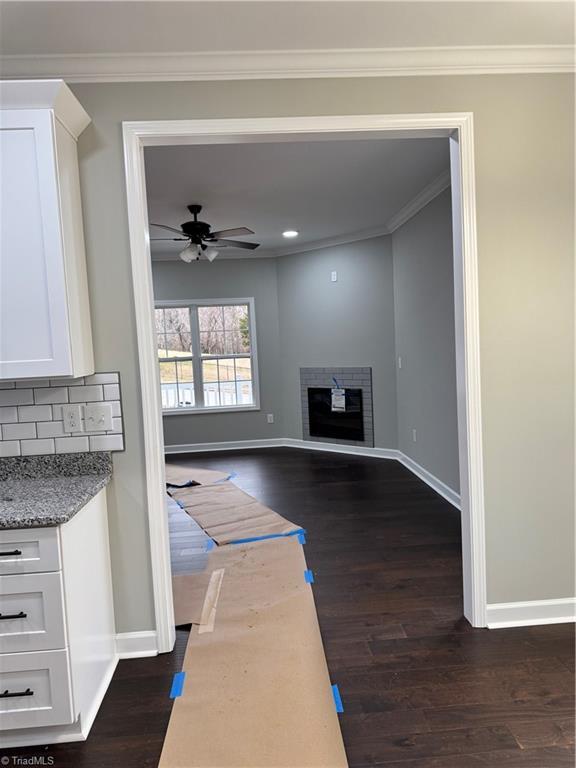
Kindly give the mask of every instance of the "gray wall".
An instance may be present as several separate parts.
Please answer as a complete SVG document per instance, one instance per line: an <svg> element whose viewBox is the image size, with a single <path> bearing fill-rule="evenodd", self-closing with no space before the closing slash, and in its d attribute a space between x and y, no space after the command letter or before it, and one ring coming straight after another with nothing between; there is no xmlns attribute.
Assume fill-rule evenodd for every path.
<svg viewBox="0 0 576 768"><path fill-rule="evenodd" d="M397 77L272 81L76 84L71 86L94 121L80 137L79 148L92 319L97 370L120 370L125 398L126 452L114 457L115 478L109 496L113 578L118 631L147 630L154 626L145 485L145 467L122 146L122 121L200 118L386 113L474 112L474 124L479 257L483 427L487 548L488 599L491 603L566 597L574 592L574 410L573 223L574 201L574 79L573 75L530 75Z"/></svg>
<svg viewBox="0 0 576 768"><path fill-rule="evenodd" d="M372 367L375 446L387 448L396 446L396 386L394 366L394 299L391 242L388 236L280 258L278 262L281 358L284 411L284 437L302 438L299 367L340 367L347 366ZM334 269L338 274L338 282L331 282L330 275Z"/></svg>
<svg viewBox="0 0 576 768"><path fill-rule="evenodd" d="M458 431L457 427L453 260L451 210L451 192L449 188L392 234L396 354L402 361L402 368L397 367L398 448L454 490L459 491ZM413 441L412 429L416 429L416 442Z"/></svg>
<svg viewBox="0 0 576 768"><path fill-rule="evenodd" d="M197 298L216 299L253 297L255 301L255 314L260 383L261 410L257 411L202 414L198 413L164 416L164 438L166 446L196 443L271 438L281 436L282 415L278 315L277 272L275 258L203 261L186 264L180 261L153 261L154 296L158 300L185 300ZM274 413L275 421L270 426L265 418L268 413Z"/></svg>

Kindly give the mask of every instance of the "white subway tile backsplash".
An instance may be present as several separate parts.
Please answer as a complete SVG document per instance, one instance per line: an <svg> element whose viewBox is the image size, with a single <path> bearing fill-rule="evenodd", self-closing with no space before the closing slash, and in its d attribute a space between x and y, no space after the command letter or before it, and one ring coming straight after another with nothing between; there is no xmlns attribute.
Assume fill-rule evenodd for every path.
<svg viewBox="0 0 576 768"><path fill-rule="evenodd" d="M22 390L12 389L10 390L4 390L0 391L0 406L4 406L25 405L33 403L33 393L32 389L24 389Z"/></svg>
<svg viewBox="0 0 576 768"><path fill-rule="evenodd" d="M52 404L54 403L59 404L68 402L68 387L48 387L50 388L34 390L34 397L35 403L39 405L46 404Z"/></svg>
<svg viewBox="0 0 576 768"><path fill-rule="evenodd" d="M39 422L36 424L37 434L38 438L47 438L64 436L65 434L62 421L51 421L49 422Z"/></svg>
<svg viewBox="0 0 576 768"><path fill-rule="evenodd" d="M123 442L123 437L121 434L115 435L110 434L105 436L90 436L90 451L116 451L123 450L124 447Z"/></svg>
<svg viewBox="0 0 576 768"><path fill-rule="evenodd" d="M14 383L16 388L33 388L31 389L45 388L50 386L50 381L47 379L29 379L25 380L20 380Z"/></svg>
<svg viewBox="0 0 576 768"><path fill-rule="evenodd" d="M69 399L70 403L82 403L100 401L104 399L102 385L91 385L89 386L80 386L69 390Z"/></svg>
<svg viewBox="0 0 576 768"><path fill-rule="evenodd" d="M33 439L37 437L36 428L36 424L33 422L29 423L5 424L2 428L2 434L3 440L18 440Z"/></svg>
<svg viewBox="0 0 576 768"><path fill-rule="evenodd" d="M50 380L50 386L56 387L61 386L80 386L84 384L84 377L81 377L73 379L64 377L59 378L54 378Z"/></svg>
<svg viewBox="0 0 576 768"><path fill-rule="evenodd" d="M7 407L0 407L0 423L8 423L17 421L17 408L14 406L9 406Z"/></svg>
<svg viewBox="0 0 576 768"><path fill-rule="evenodd" d="M120 392L118 384L104 384L104 400L120 400Z"/></svg>
<svg viewBox="0 0 576 768"><path fill-rule="evenodd" d="M62 410L62 405L52 405L52 420L61 420L63 419Z"/></svg>
<svg viewBox="0 0 576 768"><path fill-rule="evenodd" d="M102 384L117 384L119 380L119 376L118 373L99 373L89 376L85 377L85 385Z"/></svg>
<svg viewBox="0 0 576 768"><path fill-rule="evenodd" d="M20 442L21 450L21 455L25 456L28 455L36 455L53 454L55 450L54 440L50 439L36 439L32 440L23 440Z"/></svg>
<svg viewBox="0 0 576 768"><path fill-rule="evenodd" d="M35 406L20 406L18 409L18 418L19 422L44 421L50 420L52 416L52 410L50 405L39 405Z"/></svg>
<svg viewBox="0 0 576 768"><path fill-rule="evenodd" d="M89 444L89 440L87 436L83 436L81 437L64 437L55 439L55 445L56 453L64 453L87 452L90 450Z"/></svg>
<svg viewBox="0 0 576 768"><path fill-rule="evenodd" d="M114 433L120 433L123 431L122 420L121 418L113 418L112 421L112 426L113 424L112 431Z"/></svg>
<svg viewBox="0 0 576 768"><path fill-rule="evenodd" d="M5 457L20 456L20 441L4 441L4 440L0 442L0 457Z"/></svg>
<svg viewBox="0 0 576 768"><path fill-rule="evenodd" d="M49 380L26 380L0 383L0 456L35 455L47 453L57 453L124 450L122 411L120 398L119 373L97 373L91 376L76 379L56 378ZM92 433L69 433L64 431L62 408L68 402L80 405L82 414L87 403L104 401L110 405L113 417L112 428L106 432Z"/></svg>

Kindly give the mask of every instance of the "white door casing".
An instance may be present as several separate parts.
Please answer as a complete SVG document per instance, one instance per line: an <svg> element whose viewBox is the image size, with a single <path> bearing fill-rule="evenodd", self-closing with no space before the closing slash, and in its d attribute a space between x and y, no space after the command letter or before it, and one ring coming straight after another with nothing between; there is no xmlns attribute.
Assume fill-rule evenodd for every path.
<svg viewBox="0 0 576 768"><path fill-rule="evenodd" d="M154 335L153 312L154 304L148 226L143 148L147 146L218 143L237 143L292 140L318 140L336 136L341 139L370 138L420 138L443 137L450 139L454 243L455 306L457 357L459 450L461 493L463 552L464 614L473 626L486 626L486 576L483 467L481 413L477 251L473 129L472 113L371 115L125 122L123 129L130 241L141 385L147 485L146 492L148 511L158 653L172 650L175 635L172 598L168 522L165 506L164 450L159 376Z"/></svg>

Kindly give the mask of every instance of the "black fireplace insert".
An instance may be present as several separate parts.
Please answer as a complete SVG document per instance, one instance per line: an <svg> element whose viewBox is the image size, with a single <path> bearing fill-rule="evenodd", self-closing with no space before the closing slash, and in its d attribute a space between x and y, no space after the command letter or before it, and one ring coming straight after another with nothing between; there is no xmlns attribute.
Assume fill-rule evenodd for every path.
<svg viewBox="0 0 576 768"><path fill-rule="evenodd" d="M363 407L362 400L362 389L345 388L345 411L332 411L332 388L308 388L309 431L311 437L320 437L344 440L364 441Z"/></svg>

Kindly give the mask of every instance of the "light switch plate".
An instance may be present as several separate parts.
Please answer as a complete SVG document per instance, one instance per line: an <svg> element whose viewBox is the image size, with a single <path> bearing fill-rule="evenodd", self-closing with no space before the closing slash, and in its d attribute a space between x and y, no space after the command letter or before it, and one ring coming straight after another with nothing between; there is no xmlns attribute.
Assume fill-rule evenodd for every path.
<svg viewBox="0 0 576 768"><path fill-rule="evenodd" d="M112 405L106 403L100 404L89 404L85 406L85 413L84 417L85 423L85 432L98 432L111 431L113 427Z"/></svg>
<svg viewBox="0 0 576 768"><path fill-rule="evenodd" d="M81 406L76 404L71 405L63 405L62 408L63 428L65 432L82 432L83 430L81 415Z"/></svg>

